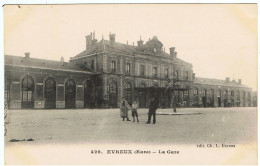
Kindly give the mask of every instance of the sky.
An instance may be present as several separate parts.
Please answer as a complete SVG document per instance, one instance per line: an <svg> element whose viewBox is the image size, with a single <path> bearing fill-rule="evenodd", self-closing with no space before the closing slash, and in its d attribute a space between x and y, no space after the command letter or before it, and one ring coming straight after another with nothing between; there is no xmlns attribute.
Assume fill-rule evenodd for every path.
<svg viewBox="0 0 260 166"><path fill-rule="evenodd" d="M169 47L175 47L179 58L193 64L193 70L197 77L224 79L228 77L236 79L242 79L242 83L256 90L257 88L257 4L150 4L106 4L90 4L86 5L4 5L4 53L8 55L24 56L24 52L30 52L32 58L37 58L55 60L60 60L63 56L65 61L81 52L85 49L85 36L95 31L97 40L102 40L102 34L107 41L110 32L116 34L116 41L122 43L136 44L140 37L146 42L155 35L163 44L167 53L169 53Z"/></svg>

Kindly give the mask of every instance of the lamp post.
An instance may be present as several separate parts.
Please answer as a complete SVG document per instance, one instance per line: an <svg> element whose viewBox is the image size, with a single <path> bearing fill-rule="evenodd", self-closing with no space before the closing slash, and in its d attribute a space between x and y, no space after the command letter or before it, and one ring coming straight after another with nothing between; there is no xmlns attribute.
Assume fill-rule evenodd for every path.
<svg viewBox="0 0 260 166"><path fill-rule="evenodd" d="M175 95L176 83L179 82L179 78L177 77L176 73L173 73L173 77L171 81L171 79L168 79L169 83L168 86L170 86L170 82L172 82L172 86L173 98L173 112L177 113L175 112L177 112L176 109L176 100Z"/></svg>

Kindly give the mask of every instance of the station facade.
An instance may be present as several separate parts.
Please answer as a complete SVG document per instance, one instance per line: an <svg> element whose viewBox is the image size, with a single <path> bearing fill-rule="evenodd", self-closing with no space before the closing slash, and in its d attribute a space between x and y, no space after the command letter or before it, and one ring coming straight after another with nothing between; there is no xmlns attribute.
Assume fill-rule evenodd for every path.
<svg viewBox="0 0 260 166"><path fill-rule="evenodd" d="M195 77L195 73L193 73L192 64L184 61L177 57L177 53L174 47L170 47L169 54L165 52L163 45L156 36L144 43L141 39L137 41L137 45L125 43L125 44L116 42L116 34L109 34L109 40L103 39L99 41L95 38L95 33L86 36L86 49L74 57L71 57L69 62L64 62L63 58L59 61L55 61L31 58L28 52L24 57L5 55L5 100L6 104L10 109L31 108L51 109L58 108L85 108L108 107L119 107L122 97L125 97L127 101L131 104L133 100L137 100L142 108L148 107L151 98L154 97L158 98L160 108L169 108L175 105L178 107L240 107L252 106L252 89L242 84L241 80L235 81L228 78L221 80Z"/></svg>

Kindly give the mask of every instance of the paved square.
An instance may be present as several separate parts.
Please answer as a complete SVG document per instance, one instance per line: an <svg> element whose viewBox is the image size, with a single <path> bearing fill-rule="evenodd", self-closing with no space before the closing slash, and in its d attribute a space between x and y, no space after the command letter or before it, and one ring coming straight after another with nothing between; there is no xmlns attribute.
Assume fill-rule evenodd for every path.
<svg viewBox="0 0 260 166"><path fill-rule="evenodd" d="M212 143L229 143L233 144L238 143L256 143L257 139L257 108L189 108L177 109L178 115L157 115L157 124L145 124L147 120L147 113L148 109L138 109L140 123L129 121L131 122L124 121L120 118L119 109L77 109L73 110L68 109L44 110L8 110L6 122L7 131L6 142L20 140L28 140L32 139L31 143L73 143L77 142L96 143L122 143L129 144L134 143L155 144L189 144ZM173 113L171 109L158 109L157 112L162 114ZM132 121L131 112L128 113Z"/></svg>

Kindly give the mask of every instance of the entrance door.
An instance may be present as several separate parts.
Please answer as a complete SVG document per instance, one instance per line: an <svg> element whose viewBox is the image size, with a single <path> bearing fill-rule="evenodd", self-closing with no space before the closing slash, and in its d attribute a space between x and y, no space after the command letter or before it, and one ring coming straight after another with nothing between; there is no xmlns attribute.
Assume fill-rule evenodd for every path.
<svg viewBox="0 0 260 166"><path fill-rule="evenodd" d="M75 105L76 101L75 103L76 91L76 85L74 80L70 79L66 81L65 86L65 108L75 108Z"/></svg>
<svg viewBox="0 0 260 166"><path fill-rule="evenodd" d="M217 97L218 99L218 107L221 107L221 97Z"/></svg>
<svg viewBox="0 0 260 166"><path fill-rule="evenodd" d="M94 88L93 83L89 80L88 79L84 85L84 108L93 108L94 106L93 99L94 101Z"/></svg>
<svg viewBox="0 0 260 166"><path fill-rule="evenodd" d="M207 105L207 90L203 90L203 92L202 96L203 94L202 99L203 107L205 107L206 109Z"/></svg>
<svg viewBox="0 0 260 166"><path fill-rule="evenodd" d="M139 94L139 107L142 108L146 108L146 91L145 86L146 85L142 84L138 87L140 87Z"/></svg>
<svg viewBox="0 0 260 166"><path fill-rule="evenodd" d="M111 105L113 108L117 107L117 99L118 101L117 96L117 86L116 82L111 82L109 85L109 101Z"/></svg>
<svg viewBox="0 0 260 166"><path fill-rule="evenodd" d="M21 93L22 98L21 107L24 108L34 108L34 82L33 78L27 75L27 76L24 77L22 81L22 89Z"/></svg>
<svg viewBox="0 0 260 166"><path fill-rule="evenodd" d="M44 93L45 99L45 108L48 109L52 109L56 108L56 83L54 79L52 78L48 78L47 80L46 78L45 85Z"/></svg>
<svg viewBox="0 0 260 166"><path fill-rule="evenodd" d="M132 104L132 87L131 83L128 82L128 84L127 82L124 88L124 92L125 98L129 105L131 106Z"/></svg>

